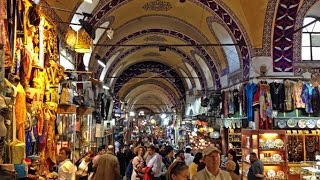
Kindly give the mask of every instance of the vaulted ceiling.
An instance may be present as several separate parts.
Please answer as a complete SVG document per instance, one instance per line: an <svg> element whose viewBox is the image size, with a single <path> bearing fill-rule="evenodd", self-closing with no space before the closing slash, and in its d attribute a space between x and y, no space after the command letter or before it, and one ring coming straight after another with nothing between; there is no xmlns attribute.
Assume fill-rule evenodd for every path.
<svg viewBox="0 0 320 180"><path fill-rule="evenodd" d="M262 0L188 0L182 2L175 0L95 0L91 3L81 0L46 0L46 3L52 7L62 8L72 11L92 13L91 24L96 27L107 27L115 30L113 39L108 38L104 29L97 29L94 43L100 45L94 46L88 63L88 69L97 72L97 77L110 87L119 100L128 102L128 106L133 109L146 107L155 112L168 111L173 106L181 106L185 100L185 94L191 90L206 90L220 87L220 77L231 73L240 72L244 78L248 78L250 58L253 51L271 47L264 44L265 18L272 18L273 14L270 15L270 7L274 10L272 1ZM80 18L71 13L55 10L62 22L74 22ZM107 65L105 69L99 66L95 57L96 53L100 55ZM203 44L222 44L241 44L230 46L199 46ZM141 45L150 44L150 46L110 46L110 44L133 45ZM166 51L159 51L159 45L166 45Z"/></svg>

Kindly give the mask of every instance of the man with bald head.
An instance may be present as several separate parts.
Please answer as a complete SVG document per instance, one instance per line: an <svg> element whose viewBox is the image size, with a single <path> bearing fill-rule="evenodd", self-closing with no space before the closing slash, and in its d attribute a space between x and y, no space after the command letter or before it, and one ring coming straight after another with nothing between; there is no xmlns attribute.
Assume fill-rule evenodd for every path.
<svg viewBox="0 0 320 180"><path fill-rule="evenodd" d="M107 145L107 150L106 154L102 155L101 155L96 164L96 170L97 168L94 178L94 180L119 180L121 179L120 172L120 165L118 160L116 156L114 156L114 147L113 145L109 145L108 147Z"/></svg>

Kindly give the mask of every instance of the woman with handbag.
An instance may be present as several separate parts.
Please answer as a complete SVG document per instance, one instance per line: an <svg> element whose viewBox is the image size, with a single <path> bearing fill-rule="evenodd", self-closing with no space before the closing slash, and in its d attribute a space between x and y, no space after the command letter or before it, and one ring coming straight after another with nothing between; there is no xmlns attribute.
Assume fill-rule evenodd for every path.
<svg viewBox="0 0 320 180"><path fill-rule="evenodd" d="M94 155L92 151L90 151L86 153L84 157L78 160L75 164L77 166L76 179L79 180L87 180L91 172L92 174L93 170L93 164L92 160Z"/></svg>
<svg viewBox="0 0 320 180"><path fill-rule="evenodd" d="M135 151L136 156L132 161L133 171L131 176L131 180L142 180L144 175L143 173L144 171L145 163L143 159L143 156L145 152L145 150L142 146L138 146L137 148L136 146L134 153Z"/></svg>

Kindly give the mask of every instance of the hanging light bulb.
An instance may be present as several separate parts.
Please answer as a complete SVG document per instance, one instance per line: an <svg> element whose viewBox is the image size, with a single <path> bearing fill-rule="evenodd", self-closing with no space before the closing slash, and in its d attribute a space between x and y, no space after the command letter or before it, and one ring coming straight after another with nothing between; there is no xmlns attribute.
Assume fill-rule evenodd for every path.
<svg viewBox="0 0 320 180"><path fill-rule="evenodd" d="M113 39L114 31L112 28L111 28L106 31L107 33L107 37L108 35L109 39Z"/></svg>

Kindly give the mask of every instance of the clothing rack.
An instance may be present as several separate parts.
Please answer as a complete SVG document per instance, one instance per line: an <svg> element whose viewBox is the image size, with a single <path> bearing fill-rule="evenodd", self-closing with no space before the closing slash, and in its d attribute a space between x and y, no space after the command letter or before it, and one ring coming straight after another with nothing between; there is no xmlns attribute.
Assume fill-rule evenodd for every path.
<svg viewBox="0 0 320 180"><path fill-rule="evenodd" d="M254 79L256 79L263 80L261 79L268 80L278 80L276 79L283 80L293 80L297 81L300 80L304 81L308 81L311 79L305 78L302 76L259 76L255 77L251 77L247 80L242 81L236 84L234 84L224 87L218 90L224 91L222 90L228 90L234 87L236 87L250 81Z"/></svg>

